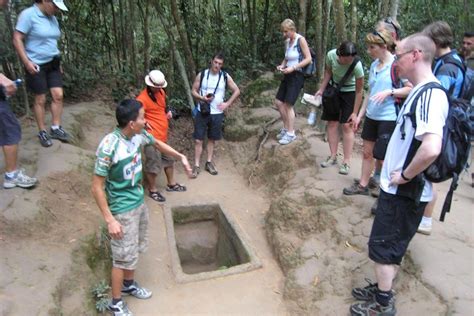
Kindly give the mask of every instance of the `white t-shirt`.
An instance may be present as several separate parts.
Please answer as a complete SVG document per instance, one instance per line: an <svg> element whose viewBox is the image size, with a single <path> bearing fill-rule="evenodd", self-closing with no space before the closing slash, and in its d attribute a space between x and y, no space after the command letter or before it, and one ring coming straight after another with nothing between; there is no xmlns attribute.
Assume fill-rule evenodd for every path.
<svg viewBox="0 0 474 316"><path fill-rule="evenodd" d="M223 102L224 102L226 85L225 82L224 73L221 69L220 81L219 78L219 74L214 74L208 69L206 69L203 74L202 83L200 90L200 94L204 96L210 93L215 93L214 98L210 105L211 105L211 114L219 114L224 112L220 110L216 107ZM229 80L230 75L227 73L227 77ZM217 84L218 86L216 90Z"/></svg>
<svg viewBox="0 0 474 316"><path fill-rule="evenodd" d="M297 45L298 39L302 36L298 34L296 34L295 38L291 46L289 44L291 39L287 39L285 42L285 47L286 49L285 54L285 58L287 62L286 65L288 67L293 67L299 63L300 59L300 54L298 50Z"/></svg>
<svg viewBox="0 0 474 316"><path fill-rule="evenodd" d="M421 142L425 134L435 134L443 137L443 128L448 114L449 106L446 93L439 89L428 89L419 97L415 112L416 120L416 132L413 128L411 120L408 115L405 118L404 130L406 135L404 140L401 139L401 127L404 115L410 111L412 102L418 91L421 87L431 81L427 81L419 84L412 89L401 109L397 119L397 124L388 144L387 150L381 173L381 189L387 193L395 195L397 191L398 185L389 186L390 180L390 174L394 171L402 171L406 158L414 136ZM426 202L431 201L433 195L431 182L425 180L425 184L422 195L421 201Z"/></svg>

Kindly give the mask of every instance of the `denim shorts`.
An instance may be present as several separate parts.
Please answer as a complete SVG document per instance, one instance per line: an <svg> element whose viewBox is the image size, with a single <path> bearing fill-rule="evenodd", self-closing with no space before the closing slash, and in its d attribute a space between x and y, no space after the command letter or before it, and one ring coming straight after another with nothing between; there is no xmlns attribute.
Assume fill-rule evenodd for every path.
<svg viewBox="0 0 474 316"><path fill-rule="evenodd" d="M369 240L369 258L377 263L384 264L393 264L400 265L409 243L416 233L424 212L427 203L423 202L415 203L412 199L405 197L386 193L381 190L378 200L378 205Z"/></svg>
<svg viewBox="0 0 474 316"><path fill-rule="evenodd" d="M111 239L111 247L113 263L113 267L129 270L135 270L138 262L139 253L145 252L148 246L148 234L149 212L145 203L132 210L127 212L114 215L114 217L122 226L123 234L123 238L118 240L114 239Z"/></svg>
<svg viewBox="0 0 474 316"><path fill-rule="evenodd" d="M199 140L203 140L207 134L208 139L214 140L218 140L222 139L222 128L224 117L224 113L218 114L214 114L204 115L203 116L199 110L195 118L195 127L193 135L194 139Z"/></svg>
<svg viewBox="0 0 474 316"><path fill-rule="evenodd" d="M7 101L0 101L0 146L12 145L16 145L20 142L21 138L21 127L15 115L12 111Z"/></svg>

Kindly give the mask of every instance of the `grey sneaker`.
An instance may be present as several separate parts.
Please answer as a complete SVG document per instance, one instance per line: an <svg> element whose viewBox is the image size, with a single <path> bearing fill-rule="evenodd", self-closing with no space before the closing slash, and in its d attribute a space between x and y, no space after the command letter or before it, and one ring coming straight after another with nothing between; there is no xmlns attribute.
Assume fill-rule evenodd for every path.
<svg viewBox="0 0 474 316"><path fill-rule="evenodd" d="M57 139L61 141L62 142L66 142L67 144L70 140L70 137L68 133L61 127L60 125L58 129L52 129L51 127L50 132L51 138Z"/></svg>
<svg viewBox="0 0 474 316"><path fill-rule="evenodd" d="M113 314L111 315L118 316L133 316L132 312L129 310L127 304L123 301L122 300L117 303L118 304L113 305L111 301L107 307L107 310Z"/></svg>
<svg viewBox="0 0 474 316"><path fill-rule="evenodd" d="M281 128L283 129L280 129L279 135L278 133L276 137L278 141L279 140L281 139L286 135L287 131L285 128Z"/></svg>
<svg viewBox="0 0 474 316"><path fill-rule="evenodd" d="M355 184L355 182L352 186L343 189L343 194L348 195L357 195L357 194L369 196L369 189L366 187L361 186L360 184Z"/></svg>
<svg viewBox="0 0 474 316"><path fill-rule="evenodd" d="M361 303L356 303L350 306L350 312L352 316L392 316L396 315L396 310L393 298L387 306L383 306L374 300Z"/></svg>
<svg viewBox="0 0 474 316"><path fill-rule="evenodd" d="M50 135L44 130L41 130L38 134L38 136L40 143L43 147L48 147L52 146L52 143Z"/></svg>
<svg viewBox="0 0 474 316"><path fill-rule="evenodd" d="M140 299L147 299L151 297L152 296L152 292L144 288L139 286L139 284L135 281L134 280L133 284L127 287L123 286L121 291L123 295L130 295Z"/></svg>
<svg viewBox="0 0 474 316"><path fill-rule="evenodd" d="M374 300L378 289L378 284L376 283L371 283L370 279L366 278L365 281L370 284L369 285L363 288L353 288L351 293L354 298L358 300L367 301Z"/></svg>
<svg viewBox="0 0 474 316"><path fill-rule="evenodd" d="M19 169L17 172L16 176L11 178L9 177L5 174L4 179L3 187L6 189L17 187L17 186L23 188L30 188L36 185L37 181L37 179L32 177L27 176L24 172L24 169Z"/></svg>
<svg viewBox="0 0 474 316"><path fill-rule="evenodd" d="M206 162L205 166L205 170L209 172L212 175L217 175L218 173L218 172L215 168L214 164L211 162Z"/></svg>
<svg viewBox="0 0 474 316"><path fill-rule="evenodd" d="M330 166L338 164L337 163L337 157L333 158L330 156L328 156L325 161L321 162L320 165L321 167L326 168Z"/></svg>
<svg viewBox="0 0 474 316"><path fill-rule="evenodd" d="M296 140L297 136L295 135L290 135L287 133L279 140L279 144L284 145L286 145Z"/></svg>
<svg viewBox="0 0 474 316"><path fill-rule="evenodd" d="M368 188L371 189L375 189L379 187L380 185L380 184L374 177L370 177L369 179ZM355 184L359 184L360 183L360 179L356 178L355 177L354 182Z"/></svg>
<svg viewBox="0 0 474 316"><path fill-rule="evenodd" d="M344 163L340 166L339 173L345 175L349 174L350 168L350 166L346 163Z"/></svg>
<svg viewBox="0 0 474 316"><path fill-rule="evenodd" d="M200 167L198 166L194 166L192 172L191 178L196 179L200 172Z"/></svg>

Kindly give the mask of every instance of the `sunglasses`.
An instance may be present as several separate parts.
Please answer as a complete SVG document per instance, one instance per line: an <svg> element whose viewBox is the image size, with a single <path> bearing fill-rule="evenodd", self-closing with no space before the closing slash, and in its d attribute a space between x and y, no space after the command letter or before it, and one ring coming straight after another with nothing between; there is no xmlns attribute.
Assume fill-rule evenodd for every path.
<svg viewBox="0 0 474 316"><path fill-rule="evenodd" d="M384 23L391 24L394 28L398 38L399 36L400 38L400 29L397 27L392 19L393 18L388 17L388 18L383 19Z"/></svg>
<svg viewBox="0 0 474 316"><path fill-rule="evenodd" d="M373 35L378 36L381 40L382 38L383 43L386 44L387 44L386 41L380 33L374 30L372 33Z"/></svg>

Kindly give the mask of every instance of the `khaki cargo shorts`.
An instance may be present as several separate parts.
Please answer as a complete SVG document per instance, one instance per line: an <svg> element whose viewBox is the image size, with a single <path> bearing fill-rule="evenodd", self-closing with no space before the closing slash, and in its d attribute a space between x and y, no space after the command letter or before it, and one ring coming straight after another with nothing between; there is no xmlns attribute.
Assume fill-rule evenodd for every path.
<svg viewBox="0 0 474 316"><path fill-rule="evenodd" d="M142 253L146 251L148 247L148 232L149 212L145 202L133 210L120 214L114 215L115 219L122 225L124 235L122 239L119 240L111 239L111 247L113 263L113 267L129 270L135 270L138 262L139 253Z"/></svg>
<svg viewBox="0 0 474 316"><path fill-rule="evenodd" d="M161 169L173 166L175 161L172 157L169 157L163 154L157 149L152 145L146 145L144 149L145 156L144 171L148 173L159 174Z"/></svg>

